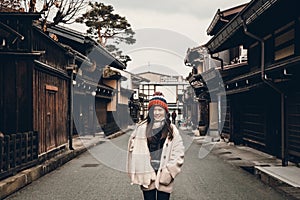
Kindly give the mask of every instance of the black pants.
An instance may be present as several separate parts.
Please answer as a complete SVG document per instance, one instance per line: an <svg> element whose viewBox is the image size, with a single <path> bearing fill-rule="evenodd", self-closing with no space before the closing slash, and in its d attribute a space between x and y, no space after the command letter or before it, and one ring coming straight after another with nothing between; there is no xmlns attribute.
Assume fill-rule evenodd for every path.
<svg viewBox="0 0 300 200"><path fill-rule="evenodd" d="M168 193L156 190L157 189L153 189L155 190L143 191L144 200L169 200L170 197L170 193Z"/></svg>

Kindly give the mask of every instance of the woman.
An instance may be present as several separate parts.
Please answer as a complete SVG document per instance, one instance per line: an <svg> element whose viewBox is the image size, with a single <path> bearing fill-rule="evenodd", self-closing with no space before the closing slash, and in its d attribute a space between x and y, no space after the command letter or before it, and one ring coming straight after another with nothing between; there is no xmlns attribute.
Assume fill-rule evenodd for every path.
<svg viewBox="0 0 300 200"><path fill-rule="evenodd" d="M169 118L170 116L167 103L162 93L156 92L150 100L148 107L149 112L146 120L138 124L129 139L128 150L128 163L127 161L128 172L131 180L131 184L136 184L140 185L143 192L144 200L161 200L170 198L170 194L173 190L174 178L180 173L184 160L184 148L182 139L176 127L171 122Z"/></svg>

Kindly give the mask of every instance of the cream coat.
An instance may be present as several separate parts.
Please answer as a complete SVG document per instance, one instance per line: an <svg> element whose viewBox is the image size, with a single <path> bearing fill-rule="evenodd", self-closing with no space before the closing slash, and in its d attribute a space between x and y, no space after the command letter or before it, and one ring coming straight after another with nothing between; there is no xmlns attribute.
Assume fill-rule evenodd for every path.
<svg viewBox="0 0 300 200"><path fill-rule="evenodd" d="M170 140L167 138L163 146L161 157L160 167L156 175L150 163L150 153L147 144L147 140L145 135L147 123L143 123L137 125L137 126L131 135L129 139L128 146L128 152L127 169L131 180L131 184L136 184L141 185L142 190L150 190L155 188L161 191L169 193L173 191L174 178L180 173L184 160L184 148L181 136L177 128L172 123L174 139Z"/></svg>

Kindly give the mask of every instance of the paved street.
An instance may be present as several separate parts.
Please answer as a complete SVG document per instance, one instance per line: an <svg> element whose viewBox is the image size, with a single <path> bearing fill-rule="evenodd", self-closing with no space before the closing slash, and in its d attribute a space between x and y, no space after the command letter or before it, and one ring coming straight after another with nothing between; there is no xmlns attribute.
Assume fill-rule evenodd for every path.
<svg viewBox="0 0 300 200"><path fill-rule="evenodd" d="M128 134L125 134L102 144L98 145L54 171L44 176L6 199L15 200L33 200L48 200L52 199L57 200L78 200L89 199L94 200L111 199L115 200L130 199L142 199L142 194L138 186L134 186L130 185L128 175L124 172L125 162L125 158ZM175 185L175 189L170 199L185 200L227 199L233 200L236 199L271 199L273 200L288 199L283 196L258 180L252 175L241 169L227 163L210 153L204 159L198 159L200 145L194 143L190 144L192 138L183 131L182 134L187 148L183 170L176 180Z"/></svg>

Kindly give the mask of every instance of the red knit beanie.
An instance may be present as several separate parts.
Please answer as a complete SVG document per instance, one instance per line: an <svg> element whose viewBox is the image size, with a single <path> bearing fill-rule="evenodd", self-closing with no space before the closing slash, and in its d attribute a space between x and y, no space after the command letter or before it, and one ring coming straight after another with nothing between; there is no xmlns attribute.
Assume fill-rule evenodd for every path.
<svg viewBox="0 0 300 200"><path fill-rule="evenodd" d="M160 92L156 92L154 93L152 98L150 98L148 106L148 110L150 110L151 107L156 105L160 106L166 110L166 113L168 113L168 107L166 99L165 99L163 94Z"/></svg>

